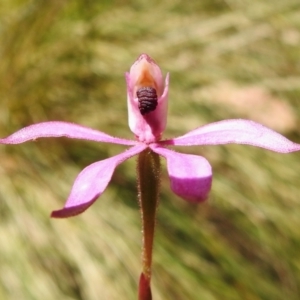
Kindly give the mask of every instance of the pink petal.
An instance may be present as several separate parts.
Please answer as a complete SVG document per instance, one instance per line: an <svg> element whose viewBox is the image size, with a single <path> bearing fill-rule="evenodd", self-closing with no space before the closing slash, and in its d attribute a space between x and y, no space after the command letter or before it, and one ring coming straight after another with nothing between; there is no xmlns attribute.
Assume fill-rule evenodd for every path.
<svg viewBox="0 0 300 300"><path fill-rule="evenodd" d="M300 144L294 143L278 133L258 123L252 121L239 119L227 120L209 124L191 131L184 135L170 140L160 142L160 144L167 145L180 145L184 146L195 145L214 145L234 143L237 144L246 144L267 149L275 152L286 153L292 152L300 150Z"/></svg>
<svg viewBox="0 0 300 300"><path fill-rule="evenodd" d="M127 94L128 116L129 127L136 137L140 142L151 143L160 140L162 134L165 129L167 120L168 98L169 75L168 73L165 79L165 84L163 78L162 73L158 65L146 54L141 54L134 64L132 66L129 73L125 74L127 86ZM155 109L142 114L139 107L140 100L137 96L137 92L146 87L151 88L155 90L157 94L157 105ZM151 102L155 100L153 98Z"/></svg>
<svg viewBox="0 0 300 300"><path fill-rule="evenodd" d="M155 145L150 145L153 151L165 157L167 161L167 167L171 183L171 188L173 192L184 199L188 201L197 203L206 200L210 191L212 182L212 172L211 167L209 163L204 157L193 155L184 154L178 153L162 147Z"/></svg>
<svg viewBox="0 0 300 300"><path fill-rule="evenodd" d="M62 218L74 216L79 214L86 210L90 206L95 202L97 198L101 195L106 188L111 179L113 173L116 167L121 163L127 159L143 151L147 147L144 145L137 145L120 154L115 156L92 164L85 168L78 176L75 181L70 194L64 208L60 210L54 211L52 212L51 217L58 218Z"/></svg>
<svg viewBox="0 0 300 300"><path fill-rule="evenodd" d="M63 137L86 140L126 145L135 145L138 143L136 141L118 138L113 137L100 131L79 125L71 123L56 121L50 122L45 122L32 125L25 127L9 136L6 138L0 139L0 143L5 144L17 144L25 142L31 140L36 140L37 138L54 137Z"/></svg>

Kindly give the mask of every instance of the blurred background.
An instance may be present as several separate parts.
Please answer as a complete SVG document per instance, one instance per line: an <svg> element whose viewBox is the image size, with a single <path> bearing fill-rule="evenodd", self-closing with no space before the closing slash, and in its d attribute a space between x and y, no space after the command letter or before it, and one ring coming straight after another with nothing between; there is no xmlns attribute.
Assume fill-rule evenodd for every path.
<svg viewBox="0 0 300 300"><path fill-rule="evenodd" d="M58 120L78 123L121 137L132 138L127 123L125 73L141 52L146 52L155 59L165 73L170 72L169 118L165 138L177 136L206 123L231 118L248 118L269 126L295 141L300 142L300 5L299 0L211 0L119 1L2 0L0 7L0 136L4 137L24 126L41 121ZM118 167L108 188L99 200L82 215L64 220L49 219L51 211L63 207L76 175L87 165L123 151L125 147L59 138L41 140L20 145L0 147L0 299L17 300L93 300L136 299L138 278L141 270L141 230L136 191L135 159L131 159ZM186 203L170 192L168 177L164 168L155 242L153 270L153 299L229 300L295 300L300 298L300 153L282 155L248 146L228 145L219 146L180 148L176 150L205 156L213 165L214 179L209 201L197 206Z"/></svg>

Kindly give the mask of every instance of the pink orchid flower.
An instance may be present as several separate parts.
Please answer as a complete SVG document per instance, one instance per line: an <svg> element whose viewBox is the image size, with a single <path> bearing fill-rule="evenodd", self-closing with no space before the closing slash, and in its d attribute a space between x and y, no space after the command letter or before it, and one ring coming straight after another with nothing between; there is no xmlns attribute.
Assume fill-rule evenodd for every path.
<svg viewBox="0 0 300 300"><path fill-rule="evenodd" d="M209 124L195 129L181 136L166 140L160 140L166 125L169 82L169 74L167 74L164 85L162 74L156 63L147 54L141 54L128 73L126 73L128 104L129 126L138 140L131 140L114 137L100 131L75 124L57 121L39 123L24 128L7 137L0 140L0 144L16 144L47 137L63 137L123 145L132 147L118 155L92 164L85 168L77 177L67 201L63 209L52 212L52 217L63 218L80 214L93 204L106 188L116 167L124 161L144 150L148 147L166 159L170 182L172 191L185 200L193 202L200 202L206 200L211 188L212 178L212 170L208 161L202 156L184 154L169 150L169 146L194 146L234 144L246 144L281 153L288 153L300 150L300 145L292 142L276 132L262 125L252 121L239 119L227 120ZM157 94L157 107L143 116L139 109L139 100L137 96L137 91L144 87L149 87L155 89Z"/></svg>
<svg viewBox="0 0 300 300"><path fill-rule="evenodd" d="M200 127L174 139L161 140L161 136L166 126L169 79L168 73L164 84L161 70L153 60L146 54L142 54L132 66L130 72L126 74L128 101L129 126L138 140L131 140L114 137L100 131L75 124L57 121L39 123L24 128L7 137L0 140L1 144L18 144L39 138L62 137L108 143L119 144L132 147L118 155L92 164L85 168L77 177L67 201L63 209L52 212L52 217L64 218L80 214L93 204L98 197L103 193L111 179L113 172L119 164L149 147L156 153L164 157L167 161L167 167L172 191L185 200L196 203L206 200L211 189L212 177L212 170L208 161L203 156L184 154L169 150L169 146L216 145L235 143L236 144L246 144L281 153L288 153L300 150L300 145L292 142L276 132L250 120L236 119L220 121ZM136 92L144 87L149 87L157 93L156 97L157 105L155 109L143 115L139 109L139 100Z"/></svg>
<svg viewBox="0 0 300 300"><path fill-rule="evenodd" d="M150 274L155 213L157 202L151 202L150 199L157 197L155 186L159 186L159 171L154 170L159 168L158 155L166 159L171 188L175 194L189 202L198 203L207 199L211 189L212 179L212 170L208 161L201 156L179 153L169 149L170 146L217 145L234 143L239 144L246 144L267 149L275 152L284 153L300 151L300 144L295 143L276 132L252 121L239 119L227 120L209 124L195 129L181 136L172 139L162 140L162 135L166 126L169 82L168 73L164 81L160 68L148 55L142 54L131 67L130 72L126 73L129 127L137 139L131 140L114 137L103 132L75 124L57 121L40 123L26 127L5 138L0 139L1 144L18 144L28 141L48 137L63 137L124 145L132 147L117 155L94 163L86 167L78 176L75 181L64 208L52 212L52 217L63 218L80 214L93 204L106 188L116 167L124 161L138 154L140 196L146 195L141 202L141 207L143 218L143 232L144 236L143 259L144 268L140 278L139 300L152 299L150 285L151 272ZM147 172L152 174L151 180L146 176ZM146 188L144 182L148 180L150 182Z"/></svg>

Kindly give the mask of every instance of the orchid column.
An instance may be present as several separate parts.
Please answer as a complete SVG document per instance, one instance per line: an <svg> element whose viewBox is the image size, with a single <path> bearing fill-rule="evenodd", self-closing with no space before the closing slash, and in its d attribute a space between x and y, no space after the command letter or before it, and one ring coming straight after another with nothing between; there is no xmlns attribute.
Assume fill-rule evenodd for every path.
<svg viewBox="0 0 300 300"><path fill-rule="evenodd" d="M168 87L168 74L164 86L163 77L160 69L152 59L147 54L142 54L132 66L129 73L126 72L128 108L129 126L132 131L140 142L147 144L155 143L159 141L166 126L167 115ZM137 165L138 191L138 195L142 219L142 225L143 243L142 256L143 270L140 278L139 293L139 300L148 300L152 299L150 286L151 276L152 254L153 243L155 227L156 212L158 203L160 180L160 159L158 154L147 148L138 155Z"/></svg>

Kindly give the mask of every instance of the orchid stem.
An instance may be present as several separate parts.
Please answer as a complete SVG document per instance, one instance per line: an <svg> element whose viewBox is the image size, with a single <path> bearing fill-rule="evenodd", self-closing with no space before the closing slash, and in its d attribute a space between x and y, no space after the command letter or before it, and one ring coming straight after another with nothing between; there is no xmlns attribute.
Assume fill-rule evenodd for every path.
<svg viewBox="0 0 300 300"><path fill-rule="evenodd" d="M154 152L148 148L140 153L138 157L137 169L138 177L138 192L139 202L141 210L143 242L142 249L142 262L143 266L140 283L139 300L151 299L151 291L150 286L151 276L152 254L157 208L158 202L160 182L160 162L159 155ZM145 290L148 290L148 296L145 296Z"/></svg>

